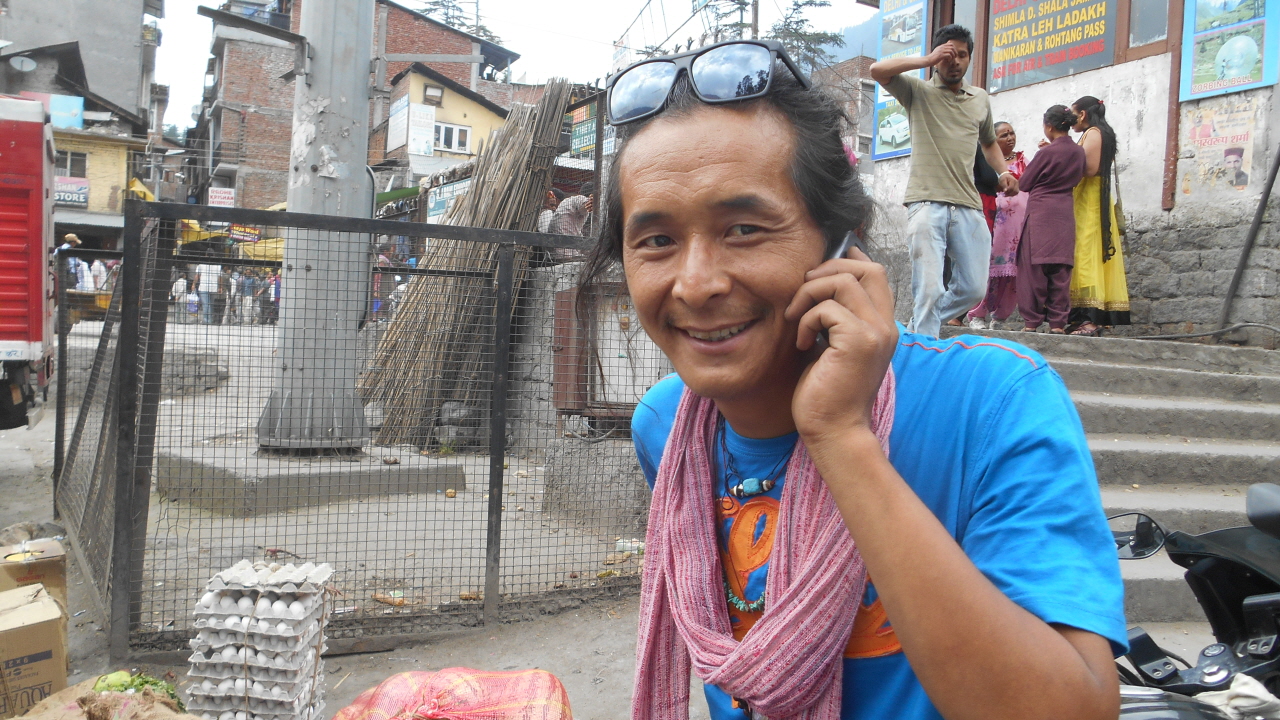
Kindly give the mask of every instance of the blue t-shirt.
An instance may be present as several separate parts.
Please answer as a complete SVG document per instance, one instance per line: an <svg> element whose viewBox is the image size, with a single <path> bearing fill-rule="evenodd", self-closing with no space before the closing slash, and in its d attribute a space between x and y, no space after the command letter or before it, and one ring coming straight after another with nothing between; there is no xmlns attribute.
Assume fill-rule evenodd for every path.
<svg viewBox="0 0 1280 720"><path fill-rule="evenodd" d="M1086 630L1109 639L1117 655L1126 649L1123 589L1114 543L1105 520L1093 464L1081 424L1062 380L1037 353L1017 344L996 339L968 336L939 341L902 329L893 362L897 383L895 420L890 439L890 463L948 529L980 571L1010 599L1044 621ZM870 580L844 659L842 720L937 720L941 718L918 681L898 643ZM782 481L769 492L739 500L726 492L724 449L717 447L717 510L722 558L729 590L747 604L763 596ZM673 374L651 388L635 411L632 426L636 453L652 487L685 384ZM758 441L742 437L725 424L724 446L732 457L736 482L747 477L769 478L794 445L797 434ZM704 687L714 720L746 720L746 713L731 708L731 699L717 687ZM729 607L731 624L740 638L760 615Z"/></svg>

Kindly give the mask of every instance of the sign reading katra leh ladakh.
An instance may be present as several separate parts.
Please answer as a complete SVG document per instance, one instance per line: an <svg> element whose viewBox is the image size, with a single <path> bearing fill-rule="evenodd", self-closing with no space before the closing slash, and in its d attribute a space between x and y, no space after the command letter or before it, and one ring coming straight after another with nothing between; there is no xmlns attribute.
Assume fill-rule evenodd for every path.
<svg viewBox="0 0 1280 720"><path fill-rule="evenodd" d="M1109 65L1114 62L1115 0L990 0L991 31L989 37L990 79L987 88L992 92L1015 88Z"/></svg>

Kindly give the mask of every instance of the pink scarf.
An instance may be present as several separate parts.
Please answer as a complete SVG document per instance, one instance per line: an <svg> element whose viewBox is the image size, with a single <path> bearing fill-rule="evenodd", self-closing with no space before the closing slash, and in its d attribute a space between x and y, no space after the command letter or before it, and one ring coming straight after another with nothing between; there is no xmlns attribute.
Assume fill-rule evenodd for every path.
<svg viewBox="0 0 1280 720"><path fill-rule="evenodd" d="M865 588L866 569L831 495L802 442L798 442L787 469L766 586L764 614L741 642L734 639L730 625L716 532L713 461L717 413L714 402L684 390L654 488L647 532L632 720L687 720L691 666L701 680L747 702L755 713L772 719L839 720L842 690L842 659ZM886 455L894 414L894 373L889 367L873 407L873 429Z"/></svg>

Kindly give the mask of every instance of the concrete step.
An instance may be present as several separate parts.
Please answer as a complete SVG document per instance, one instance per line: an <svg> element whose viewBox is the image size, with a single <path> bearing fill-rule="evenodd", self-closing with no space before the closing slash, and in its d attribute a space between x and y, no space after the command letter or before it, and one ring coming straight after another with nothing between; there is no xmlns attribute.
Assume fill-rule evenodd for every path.
<svg viewBox="0 0 1280 720"><path fill-rule="evenodd" d="M1280 482L1280 444L1257 441L1239 441L1161 436L1114 434L1110 435L1090 435L1088 439L1100 484L1178 487L1230 486L1241 487L1258 482Z"/></svg>
<svg viewBox="0 0 1280 720"><path fill-rule="evenodd" d="M1204 622L1206 618L1193 593L1183 578L1185 570L1172 562L1162 550L1156 555L1146 559L1120 561L1121 569L1125 590L1125 616L1130 625L1156 622Z"/></svg>
<svg viewBox="0 0 1280 720"><path fill-rule="evenodd" d="M1223 373L1280 376L1280 353L1259 348L1112 337L1094 338L1035 333L996 331L976 331L966 328L944 327L942 335L947 338L963 335L998 337L1020 343L1039 352L1051 361L1058 359L1132 365Z"/></svg>
<svg viewBox="0 0 1280 720"><path fill-rule="evenodd" d="M1166 532L1179 531L1190 534L1199 534L1213 530L1249 525L1245 511L1245 489L1231 486L1207 488L1177 489L1162 487L1139 488L1106 486L1102 488L1102 504L1107 516L1130 512L1143 512L1155 519Z"/></svg>
<svg viewBox="0 0 1280 720"><path fill-rule="evenodd" d="M1248 375L1201 371L1061 358L1052 358L1049 363L1062 377L1071 392L1109 392L1115 394L1145 395L1167 397L1215 398L1221 400L1247 402L1280 403L1280 376Z"/></svg>
<svg viewBox="0 0 1280 720"><path fill-rule="evenodd" d="M1118 394L1110 392L1073 392L1072 397L1087 433L1098 434L1122 433L1239 440L1280 441L1280 404L1232 402L1205 398L1179 398Z"/></svg>

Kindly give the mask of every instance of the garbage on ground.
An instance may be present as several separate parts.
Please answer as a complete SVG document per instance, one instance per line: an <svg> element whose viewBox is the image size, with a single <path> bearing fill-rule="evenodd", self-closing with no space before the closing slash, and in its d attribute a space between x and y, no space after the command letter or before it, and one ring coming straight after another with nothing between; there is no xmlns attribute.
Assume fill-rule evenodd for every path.
<svg viewBox="0 0 1280 720"><path fill-rule="evenodd" d="M0 719L22 714L50 695L67 688L66 617L59 605L41 583L0 592L0 668L4 668L5 692L0 693Z"/></svg>
<svg viewBox="0 0 1280 720"><path fill-rule="evenodd" d="M188 708L204 720L311 720L322 716L324 691L323 654L326 649L324 632L331 610L325 584L333 572L331 565L306 563L301 566L242 562L212 577L195 608L197 635L190 643L192 648Z"/></svg>
<svg viewBox="0 0 1280 720"><path fill-rule="evenodd" d="M8 546L27 541L45 539L55 539L60 540L65 538L66 532L62 526L51 522L36 523L28 521L11 524L0 531L0 546Z"/></svg>
<svg viewBox="0 0 1280 720"><path fill-rule="evenodd" d="M173 697L171 685L166 689L156 683L168 684L153 678L147 680L140 691L128 692L95 691L95 685L101 682L103 678L92 678L55 693L44 699L23 716L23 720L198 720L191 715L183 714L180 703ZM117 676L130 674L123 672L111 674ZM139 676L129 676L132 683Z"/></svg>
<svg viewBox="0 0 1280 720"><path fill-rule="evenodd" d="M639 555L644 555L645 542L635 538L628 540L624 540L620 539L616 541L615 550L619 553L630 552Z"/></svg>
<svg viewBox="0 0 1280 720"><path fill-rule="evenodd" d="M174 702L178 711L185 712L185 707L177 693L174 685L164 680L143 673L133 674L126 670L122 670L98 677L91 689L97 693L112 692L130 694L142 693L148 689L158 695L166 697Z"/></svg>
<svg viewBox="0 0 1280 720"><path fill-rule="evenodd" d="M348 706L337 713L332 720L383 720L390 717L435 717L461 720L571 720L572 715L567 694L561 682L552 674L541 670L491 672L466 668L450 668L435 672L406 672L391 676L378 685L363 692Z"/></svg>
<svg viewBox="0 0 1280 720"><path fill-rule="evenodd" d="M67 606L66 553L61 543L52 539L35 539L0 548L0 592L40 583L66 613Z"/></svg>

